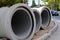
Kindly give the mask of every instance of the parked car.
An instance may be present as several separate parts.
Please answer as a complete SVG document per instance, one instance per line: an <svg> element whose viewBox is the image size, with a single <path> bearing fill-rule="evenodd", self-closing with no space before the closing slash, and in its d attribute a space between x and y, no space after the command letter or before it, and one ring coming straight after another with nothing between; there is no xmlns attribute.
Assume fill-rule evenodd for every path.
<svg viewBox="0 0 60 40"><path fill-rule="evenodd" d="M55 10L51 10L52 15L54 16L58 16L60 14Z"/></svg>

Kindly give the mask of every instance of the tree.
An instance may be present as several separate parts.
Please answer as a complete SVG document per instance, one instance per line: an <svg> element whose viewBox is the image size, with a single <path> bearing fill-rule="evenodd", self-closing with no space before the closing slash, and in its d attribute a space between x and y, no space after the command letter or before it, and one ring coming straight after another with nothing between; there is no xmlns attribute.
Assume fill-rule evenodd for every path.
<svg viewBox="0 0 60 40"><path fill-rule="evenodd" d="M0 0L0 7L5 6L10 6L17 3L23 3L23 0ZM24 0L24 3L28 2L26 1L28 0Z"/></svg>
<svg viewBox="0 0 60 40"><path fill-rule="evenodd" d="M44 2L48 2L49 7L52 9L58 10L59 6L60 0L43 0Z"/></svg>
<svg viewBox="0 0 60 40"><path fill-rule="evenodd" d="M18 3L27 3L29 1L27 0L15 0L15 4Z"/></svg>
<svg viewBox="0 0 60 40"><path fill-rule="evenodd" d="M48 0L43 0L43 2L48 2Z"/></svg>
<svg viewBox="0 0 60 40"><path fill-rule="evenodd" d="M30 7L34 7L37 6L34 0L32 2L32 6Z"/></svg>
<svg viewBox="0 0 60 40"><path fill-rule="evenodd" d="M0 6L8 6L13 4L14 2L14 0L0 0Z"/></svg>

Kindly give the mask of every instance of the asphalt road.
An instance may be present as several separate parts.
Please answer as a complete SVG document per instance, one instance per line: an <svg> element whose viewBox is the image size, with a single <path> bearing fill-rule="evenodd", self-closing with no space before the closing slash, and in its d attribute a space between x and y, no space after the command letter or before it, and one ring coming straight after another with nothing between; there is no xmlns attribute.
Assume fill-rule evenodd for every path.
<svg viewBox="0 0 60 40"><path fill-rule="evenodd" d="M54 19L58 25L59 27L57 31L52 35L51 36L49 39L50 40L60 40L60 15L58 16L52 16L52 19Z"/></svg>

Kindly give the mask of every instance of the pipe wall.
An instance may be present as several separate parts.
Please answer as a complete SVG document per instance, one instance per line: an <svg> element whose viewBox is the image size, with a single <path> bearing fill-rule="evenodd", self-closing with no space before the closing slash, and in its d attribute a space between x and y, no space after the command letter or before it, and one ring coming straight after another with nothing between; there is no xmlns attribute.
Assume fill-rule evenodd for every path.
<svg viewBox="0 0 60 40"><path fill-rule="evenodd" d="M51 16L50 9L46 6L41 7L39 9L41 14L42 24L41 28L44 29L50 28L49 27L49 25L51 21Z"/></svg>
<svg viewBox="0 0 60 40"><path fill-rule="evenodd" d="M6 37L12 40L28 40L32 39L33 36L35 32L36 26L35 16L34 15L32 11L27 5L23 4L19 4L21 3L17 4L16 4L10 7L4 7L0 8L0 37Z"/></svg>
<svg viewBox="0 0 60 40"><path fill-rule="evenodd" d="M39 29L38 28L39 28L39 25L38 24L39 22L42 23L40 24L41 26L40 27L41 29L47 29L48 28L51 21L51 13L50 13L50 9L47 7L46 6L43 6L39 8L33 8L35 10L35 13L34 13L36 17L36 20L39 20L39 17L37 17L38 16L40 15L41 18L40 20L41 20L41 22L40 21L39 22L38 21L36 21L38 26L36 26L39 31ZM36 16L36 14L38 14L38 15ZM38 11L38 13L36 13ZM34 11L33 12L34 12ZM36 14L35 13L36 13ZM39 13L39 14L38 13Z"/></svg>
<svg viewBox="0 0 60 40"><path fill-rule="evenodd" d="M40 12L36 9L38 8L31 8L33 11L35 16L36 22L36 31L37 33L40 29L41 25L41 17Z"/></svg>

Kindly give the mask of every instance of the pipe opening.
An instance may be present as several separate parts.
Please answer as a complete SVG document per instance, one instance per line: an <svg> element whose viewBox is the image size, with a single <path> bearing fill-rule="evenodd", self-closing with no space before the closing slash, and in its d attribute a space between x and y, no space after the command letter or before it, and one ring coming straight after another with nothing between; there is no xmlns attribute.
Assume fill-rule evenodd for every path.
<svg viewBox="0 0 60 40"><path fill-rule="evenodd" d="M48 26L49 22L49 12L47 10L43 10L41 14L42 20L42 25L46 27Z"/></svg>
<svg viewBox="0 0 60 40"><path fill-rule="evenodd" d="M31 30L32 26L32 21L29 14L24 10L17 10L12 17L11 23L13 32L18 36L21 37L25 37L23 36L27 37L29 34Z"/></svg>
<svg viewBox="0 0 60 40"><path fill-rule="evenodd" d="M34 11L34 13L36 20L36 31L39 31L40 27L40 16L38 12L36 11Z"/></svg>

